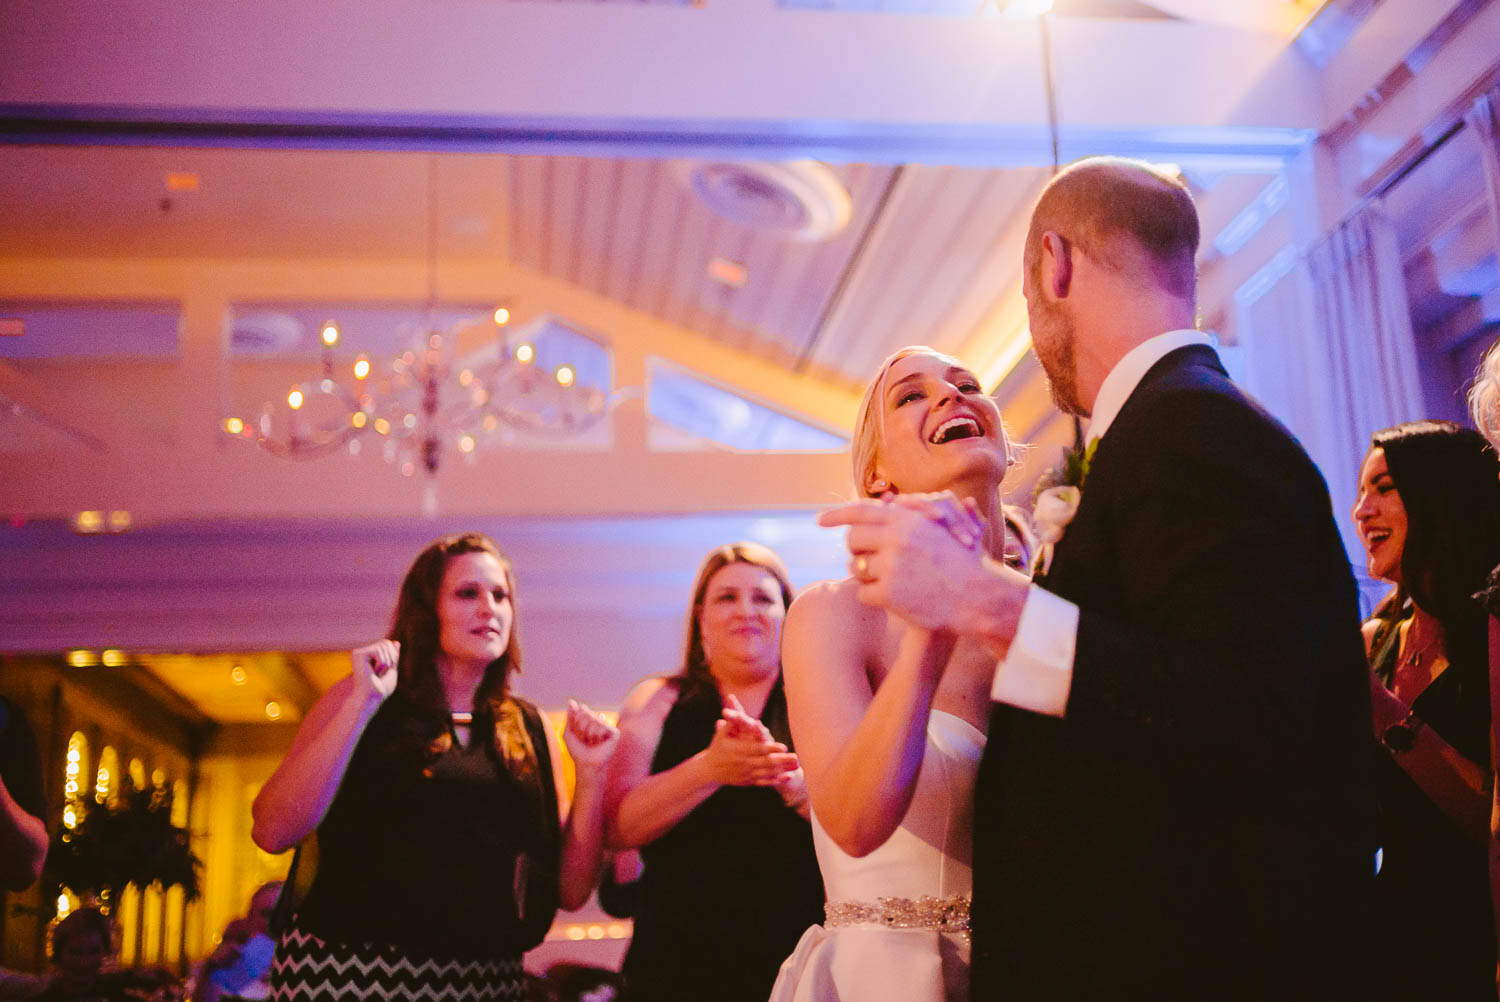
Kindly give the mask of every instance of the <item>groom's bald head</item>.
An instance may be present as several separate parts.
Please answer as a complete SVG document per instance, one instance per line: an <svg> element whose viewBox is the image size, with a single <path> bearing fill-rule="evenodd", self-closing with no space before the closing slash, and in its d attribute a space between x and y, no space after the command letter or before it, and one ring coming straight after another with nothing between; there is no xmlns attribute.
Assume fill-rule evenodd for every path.
<svg viewBox="0 0 1500 1002"><path fill-rule="evenodd" d="M1191 195L1182 181L1144 162L1114 157L1095 157L1070 164L1047 185L1034 210L1026 242L1025 266L1034 276L1040 263L1042 234L1050 231L1058 234L1097 261L1125 274L1140 273L1160 290L1190 303L1195 293L1199 221Z"/></svg>

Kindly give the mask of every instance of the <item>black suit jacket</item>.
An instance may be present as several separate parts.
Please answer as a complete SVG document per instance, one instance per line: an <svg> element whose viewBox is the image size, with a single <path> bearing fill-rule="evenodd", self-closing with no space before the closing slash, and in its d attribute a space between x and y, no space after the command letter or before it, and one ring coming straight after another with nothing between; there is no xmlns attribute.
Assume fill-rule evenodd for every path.
<svg viewBox="0 0 1500 1002"><path fill-rule="evenodd" d="M1373 964L1361 928L1373 877L1374 829L1369 700L1355 586L1322 477L1293 436L1231 384L1212 349L1196 346L1173 351L1149 370L1097 447L1078 510L1041 585L1081 607L1072 686L1061 719L996 704L976 792L972 994L975 1000L1356 998L1361 965Z"/></svg>

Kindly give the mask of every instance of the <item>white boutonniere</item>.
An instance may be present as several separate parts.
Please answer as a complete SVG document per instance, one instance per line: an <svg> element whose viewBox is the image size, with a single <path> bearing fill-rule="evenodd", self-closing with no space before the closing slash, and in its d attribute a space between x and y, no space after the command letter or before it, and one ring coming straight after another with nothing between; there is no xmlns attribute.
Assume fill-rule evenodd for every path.
<svg viewBox="0 0 1500 1002"><path fill-rule="evenodd" d="M1049 472L1039 483L1033 511L1033 520L1039 543L1038 553L1033 565L1033 573L1048 573L1056 545L1062 539L1067 527L1075 517L1081 501L1082 491L1098 442L1096 437L1082 448L1067 451L1061 467Z"/></svg>

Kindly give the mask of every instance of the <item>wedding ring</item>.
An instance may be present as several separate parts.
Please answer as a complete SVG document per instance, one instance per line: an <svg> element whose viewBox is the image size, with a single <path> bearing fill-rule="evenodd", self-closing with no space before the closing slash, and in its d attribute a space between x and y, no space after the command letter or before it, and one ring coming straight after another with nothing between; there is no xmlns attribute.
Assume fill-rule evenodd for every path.
<svg viewBox="0 0 1500 1002"><path fill-rule="evenodd" d="M871 578L869 571L869 561L867 555L861 554L854 559L853 568L855 577L862 582L868 582Z"/></svg>

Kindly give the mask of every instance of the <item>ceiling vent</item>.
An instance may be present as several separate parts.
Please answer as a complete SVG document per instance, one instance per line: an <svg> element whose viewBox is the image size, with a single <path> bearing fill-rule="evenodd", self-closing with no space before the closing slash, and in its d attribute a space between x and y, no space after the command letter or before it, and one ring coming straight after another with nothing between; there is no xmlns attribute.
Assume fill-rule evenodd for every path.
<svg viewBox="0 0 1500 1002"><path fill-rule="evenodd" d="M678 169L689 189L715 214L739 226L791 240L811 242L831 239L847 226L851 212L850 195L836 174L822 163L804 160L779 163L741 162L685 162Z"/></svg>

